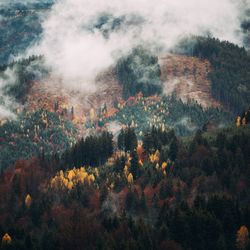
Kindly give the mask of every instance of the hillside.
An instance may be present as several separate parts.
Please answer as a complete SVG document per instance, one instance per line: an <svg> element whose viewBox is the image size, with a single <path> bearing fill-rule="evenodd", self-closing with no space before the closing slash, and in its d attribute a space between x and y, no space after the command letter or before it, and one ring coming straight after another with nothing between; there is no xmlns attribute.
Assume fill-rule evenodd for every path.
<svg viewBox="0 0 250 250"><path fill-rule="evenodd" d="M96 77L96 88L93 93L82 93L78 91L71 90L58 79L49 78L41 81L37 81L33 82L31 87L27 94L26 103L27 109L32 112L40 108L43 108L51 112L55 112L64 117L72 121L78 128L81 136L87 133L83 128L87 120L93 119L91 115L95 117L101 108L105 105L109 112L112 112L113 106L115 101L121 100L121 87L112 71L107 71Z"/></svg>
<svg viewBox="0 0 250 250"><path fill-rule="evenodd" d="M211 83L208 78L208 74L213 70L211 65L208 60L204 60L194 57L179 55L169 55L164 57L160 57L159 62L161 66L161 78L164 83L164 89L163 93L167 95L171 95L175 91L178 98L181 98L183 102L193 101L197 102L206 108L209 107L218 107L220 106L219 102L214 99L211 94Z"/></svg>
<svg viewBox="0 0 250 250"><path fill-rule="evenodd" d="M40 34L41 36L42 30L41 21L47 13L51 6L51 3L42 1L40 3L32 4L32 2L29 4L18 4L13 2L12 6L4 7L0 6L0 30L1 34L0 39L0 65L6 64L13 60L14 57L25 52L25 50L33 44L38 41Z"/></svg>
<svg viewBox="0 0 250 250"><path fill-rule="evenodd" d="M47 79L40 82L34 82L28 94L27 101L28 109L33 111L40 107L46 108L50 111L54 111L55 102L58 102L59 112L62 112L65 108L69 111L73 107L76 115L79 116L83 115L88 116L90 108L97 109L106 103L108 108L112 108L114 100L118 101L122 99L121 92L121 87L114 72L111 69L97 76L96 81L97 90L94 93L86 95L82 95L76 91L68 91L66 87L57 79ZM161 68L161 78L164 83L164 89L163 93L166 95L172 95L175 91L178 99L179 98L184 102L196 102L205 108L212 107L218 107L220 106L218 102L211 97L211 83L208 78L208 74L212 71L210 63L206 60L202 60L197 58L172 54L164 57L160 57L159 61Z"/></svg>
<svg viewBox="0 0 250 250"><path fill-rule="evenodd" d="M3 243L10 242L13 249L30 249L38 247L45 249L82 249L83 244L87 249L95 249L100 243L100 249L116 249L120 247L132 249L182 249L207 250L236 249L236 244L240 230L245 231L249 226L249 193L245 191L249 189L249 125L238 128L233 127L210 133L198 132L186 142L176 138L173 132L165 132L155 129L144 135L143 146L138 145L132 131L125 130L124 135L130 143L121 151L112 151L112 136L102 134L100 138L91 136L82 140L60 157L56 156L47 159L43 157L28 161L20 160L15 164L15 168L5 171L1 178L0 188L1 200L0 233L5 236ZM103 165L82 165L82 162L98 162L102 156L107 163ZM131 149L135 146L135 151L128 150L127 146ZM189 240L193 235L195 240Z"/></svg>
<svg viewBox="0 0 250 250"><path fill-rule="evenodd" d="M250 53L249 49L250 19L250 0L215 0L205 1L195 0L123 1L77 0L0 0L0 250L250 250Z"/></svg>

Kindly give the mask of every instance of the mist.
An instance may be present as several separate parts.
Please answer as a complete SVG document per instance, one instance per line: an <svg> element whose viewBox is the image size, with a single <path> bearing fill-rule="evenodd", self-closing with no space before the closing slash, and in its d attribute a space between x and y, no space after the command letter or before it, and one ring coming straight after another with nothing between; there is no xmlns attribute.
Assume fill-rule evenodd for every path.
<svg viewBox="0 0 250 250"><path fill-rule="evenodd" d="M184 36L191 35L209 35L241 45L243 40L243 35L240 28L240 18L246 5L250 5L249 1L213 0L209 1L203 0L178 0L174 1L168 0L160 0L155 3L151 1L145 0L103 1L105 0L59 0L52 7L48 17L42 24L43 30L42 39L34 46L27 51L25 55L37 54L41 54L45 56L46 62L52 70L52 74L62 80L66 87L79 89L85 92L92 92L96 90L95 77L100 72L115 64L118 58L126 54L134 47L138 45L142 45L160 54L166 53L171 48Z"/></svg>
<svg viewBox="0 0 250 250"><path fill-rule="evenodd" d="M7 68L1 76L0 74L0 120L5 119L14 119L16 116L14 112L13 113L14 109L18 107L17 103L10 97L5 93L5 88L14 84L16 80L16 73L12 70L8 68Z"/></svg>

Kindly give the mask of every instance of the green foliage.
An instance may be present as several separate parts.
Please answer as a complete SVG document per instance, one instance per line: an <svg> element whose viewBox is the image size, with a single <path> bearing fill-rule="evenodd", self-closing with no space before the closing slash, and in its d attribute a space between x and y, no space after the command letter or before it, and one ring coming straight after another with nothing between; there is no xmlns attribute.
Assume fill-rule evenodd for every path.
<svg viewBox="0 0 250 250"><path fill-rule="evenodd" d="M156 151L157 150L162 150L163 146L169 145L173 140L176 140L176 138L175 134L173 130L169 131L162 131L162 130L158 128L152 127L152 128L149 132L145 132L143 139L143 147L147 152L152 153Z"/></svg>
<svg viewBox="0 0 250 250"><path fill-rule="evenodd" d="M142 92L144 96L148 96L156 94L160 94L162 89L162 84L160 78L161 70L160 72L160 67L158 63L158 58L142 47L140 46L133 49L131 53L126 57L121 58L117 63L116 69L119 81L123 84L123 96L126 100L131 96L135 96L137 93Z"/></svg>
<svg viewBox="0 0 250 250"><path fill-rule="evenodd" d="M46 4L43 0L42 2L35 4L30 3L28 7L23 4L19 4L12 3L11 7L7 8L6 9L6 5L2 10L0 6L0 15L2 18L0 22L0 52L0 65L9 63L13 57L23 53L30 46L38 40L42 32L41 19L41 14L45 13L46 9L50 8L51 4L50 5L48 0Z"/></svg>
<svg viewBox="0 0 250 250"><path fill-rule="evenodd" d="M248 108L250 104L250 70L249 72L250 64L250 58L245 49L226 41L221 41L214 38L194 37L183 41L182 41L177 51L209 60L213 67L212 72L208 75L212 82L212 96L223 103L225 107L229 109L236 114Z"/></svg>
<svg viewBox="0 0 250 250"><path fill-rule="evenodd" d="M0 133L1 137L0 144L1 150L0 169L6 168L14 164L16 160L21 159L19 158L28 159L34 156L38 156L42 154L49 155L63 151L69 147L74 141L76 130L71 122L60 120L57 114L42 110L40 110L33 113L21 113L16 120L9 121L0 127Z"/></svg>
<svg viewBox="0 0 250 250"><path fill-rule="evenodd" d="M119 135L118 136L118 147L119 149L127 152L128 151L132 152L133 151L137 148L137 137L133 128L128 127L127 129L122 129Z"/></svg>
<svg viewBox="0 0 250 250"><path fill-rule="evenodd" d="M103 124L115 121L127 126L135 125L134 129L139 139L141 139L141 133L152 129L152 127L169 129L174 129L177 136L185 136L194 134L198 129L202 129L206 125L210 124L215 127L226 126L231 122L232 124L233 117L228 113L216 108L203 109L198 103L184 103L173 95L174 96L154 99L148 98L143 98L133 101L127 101L124 107L120 108L118 112L112 117L103 120Z"/></svg>
<svg viewBox="0 0 250 250"><path fill-rule="evenodd" d="M27 92L28 92L33 80L38 80L44 77L48 74L48 69L44 65L44 58L41 56L33 56L10 64L8 66L4 66L0 72L0 78L9 83L4 87L4 93L15 98L19 102L24 102L26 97Z"/></svg>
<svg viewBox="0 0 250 250"><path fill-rule="evenodd" d="M60 166L61 164L61 169L65 169L72 166L79 167L87 165L93 166L98 166L103 165L112 154L113 152L113 135L108 132L104 132L98 136L91 135L83 138L70 149L65 152L62 156Z"/></svg>
<svg viewBox="0 0 250 250"><path fill-rule="evenodd" d="M129 171L134 177L133 183L128 184L127 179L122 167L125 163L125 158L115 162L111 165L100 165L97 175L94 168L89 167L88 170L96 175L94 186L87 183L77 185L70 191L59 192L45 187L49 176L60 167L69 165L80 164L84 161L93 160L92 155L100 160L101 152L96 152L97 146L112 143L112 136L107 133L96 136L90 136L82 140L68 150L68 159L64 158L55 162L54 157L48 158L52 168L48 169L41 168L42 176L38 167L31 163L23 170L24 162L19 170L8 170L1 179L0 188L0 193L4 200L1 209L4 219L0 218L0 231L2 235L7 231L13 240L13 247L20 249L30 247L41 249L48 247L59 249L79 249L83 246L88 249L95 249L98 244L98 249L173 249L216 250L227 249L236 250L236 234L239 228L243 225L250 229L249 191L250 163L249 153L250 147L250 129L249 124L238 128L234 127L205 132L200 130L191 138L178 138L178 151L174 164L169 160L165 167L166 175L162 174L160 158L157 164L146 159L142 165L138 164L138 156L135 150L131 152ZM162 148L169 147L177 139L173 131L164 132L155 128L150 132L157 142L156 146L162 155ZM32 197L32 204L29 210L23 208L20 204L28 190L36 190ZM34 163L44 167L44 161ZM81 158L86 149L87 154L85 159ZM21 226L16 222L22 221ZM10 183L8 178L13 178ZM13 173L15 177L9 177ZM45 240L47 236L49 243Z"/></svg>

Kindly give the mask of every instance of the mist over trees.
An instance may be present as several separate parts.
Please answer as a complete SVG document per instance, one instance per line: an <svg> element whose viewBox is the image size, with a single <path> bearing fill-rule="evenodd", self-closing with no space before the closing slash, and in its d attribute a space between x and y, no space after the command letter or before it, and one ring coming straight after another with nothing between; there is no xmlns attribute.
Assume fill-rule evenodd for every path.
<svg viewBox="0 0 250 250"><path fill-rule="evenodd" d="M116 71L118 76L118 78L123 87L123 97L126 99L137 94L137 93L142 92L144 96L148 96L156 94L160 94L162 90L162 83L160 79L161 72L160 67L158 63L158 58L152 54L152 53L141 46L137 46L139 47L134 48L130 54L118 60L116 67Z"/></svg>
<svg viewBox="0 0 250 250"><path fill-rule="evenodd" d="M28 58L13 62L9 64L0 66L0 80L6 81L7 83L3 90L4 94L13 97L17 102L24 103L27 94L32 84L32 81L41 79L45 78L48 74L49 70L44 64L44 58L41 56L35 56L33 55ZM9 75L6 75L6 71L8 71Z"/></svg>
<svg viewBox="0 0 250 250"><path fill-rule="evenodd" d="M34 4L30 3L21 3L21 0L18 4L16 1L10 6L8 5L0 6L0 48L1 51L0 56L0 64L6 64L10 62L17 56L25 52L25 50L39 40L43 30L41 22L42 21L41 14L45 13L46 9L50 9L51 5L44 2Z"/></svg>

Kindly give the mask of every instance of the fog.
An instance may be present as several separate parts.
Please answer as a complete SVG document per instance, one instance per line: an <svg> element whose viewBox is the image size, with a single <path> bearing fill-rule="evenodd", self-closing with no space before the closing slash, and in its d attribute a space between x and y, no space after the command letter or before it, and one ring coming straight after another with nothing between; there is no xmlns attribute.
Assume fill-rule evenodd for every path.
<svg viewBox="0 0 250 250"><path fill-rule="evenodd" d="M27 55L36 54L45 54L46 62L52 69L54 75L61 78L66 87L80 89L87 92L93 92L96 88L94 81L97 74L115 63L118 57L127 53L136 45L141 44L160 53L164 53L174 46L181 37L188 35L211 35L223 40L227 40L242 45L243 36L240 29L240 18L243 10L250 5L249 1L213 0L208 1L206 0L159 0L155 2L147 0L125 0L121 1L109 0L58 0L53 6L48 17L43 23L43 33L41 41L27 51Z"/></svg>
<svg viewBox="0 0 250 250"><path fill-rule="evenodd" d="M16 75L14 71L8 68L0 77L0 120L3 118L11 118L11 119L15 118L15 114L13 113L14 109L18 107L18 106L14 100L7 95L5 93L5 88L14 84L16 80Z"/></svg>

